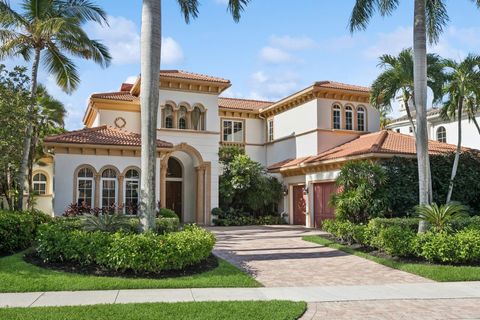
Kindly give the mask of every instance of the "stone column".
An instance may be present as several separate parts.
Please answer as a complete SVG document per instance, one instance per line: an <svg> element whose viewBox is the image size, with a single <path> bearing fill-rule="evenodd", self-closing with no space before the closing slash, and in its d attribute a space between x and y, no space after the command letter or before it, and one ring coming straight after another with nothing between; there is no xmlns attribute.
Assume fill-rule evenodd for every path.
<svg viewBox="0 0 480 320"><path fill-rule="evenodd" d="M210 225L211 223L211 163L207 161L205 171L205 225Z"/></svg>
<svg viewBox="0 0 480 320"><path fill-rule="evenodd" d="M168 158L165 157L160 163L160 205L161 209L166 207L166 180L168 164Z"/></svg>
<svg viewBox="0 0 480 320"><path fill-rule="evenodd" d="M118 178L118 200L117 209L123 206L124 204L124 177L123 175L119 175ZM121 209L123 210L119 210L118 214L119 213L125 212L125 210Z"/></svg>
<svg viewBox="0 0 480 320"><path fill-rule="evenodd" d="M95 185L94 205L92 205L96 208L99 208L100 206L100 189L101 175L99 174L95 174L95 179L94 177L95 183L94 181Z"/></svg>
<svg viewBox="0 0 480 320"><path fill-rule="evenodd" d="M204 177L205 179L205 168L204 164L199 166L195 167L197 175L196 202L196 223L201 225L204 224L204 214L205 204L204 206L205 195L204 190L205 182Z"/></svg>
<svg viewBox="0 0 480 320"><path fill-rule="evenodd" d="M186 121L187 129L193 129L192 125L192 121L191 118L192 112L187 110L186 117Z"/></svg>

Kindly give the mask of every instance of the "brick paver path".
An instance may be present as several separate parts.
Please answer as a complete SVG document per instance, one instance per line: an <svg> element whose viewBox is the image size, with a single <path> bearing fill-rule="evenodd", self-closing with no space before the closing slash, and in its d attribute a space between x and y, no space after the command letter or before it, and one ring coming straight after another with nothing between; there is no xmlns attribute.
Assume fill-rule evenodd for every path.
<svg viewBox="0 0 480 320"><path fill-rule="evenodd" d="M238 266L254 276L259 282L268 287L295 286L361 285L366 284L373 284L431 282L427 279L401 271L389 268L371 261L330 248L321 246L301 240L302 236L322 233L321 231L289 226L261 227L256 226L252 227L215 227L209 228L216 234L217 242L214 251L216 255Z"/></svg>
<svg viewBox="0 0 480 320"><path fill-rule="evenodd" d="M300 320L320 320L328 319L343 320L360 319L364 320L375 319L403 320L436 319L480 319L480 299L437 299L433 300L388 300L366 301L331 302L311 303L308 304L308 310Z"/></svg>

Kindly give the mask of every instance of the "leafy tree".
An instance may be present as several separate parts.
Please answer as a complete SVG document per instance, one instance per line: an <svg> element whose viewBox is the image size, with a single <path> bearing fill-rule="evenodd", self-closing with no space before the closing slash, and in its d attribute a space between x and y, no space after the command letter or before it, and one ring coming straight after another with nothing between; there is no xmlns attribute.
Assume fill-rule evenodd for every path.
<svg viewBox="0 0 480 320"><path fill-rule="evenodd" d="M15 210L15 199L18 194L15 191L17 186L14 178L18 171L21 160L21 155L18 151L18 146L22 144L23 136L26 126L27 111L26 106L30 104L29 90L28 88L30 84L29 79L25 74L26 69L21 67L15 67L13 71L8 71L4 65L0 65L0 155L0 187L1 195L5 197L8 206L10 210Z"/></svg>
<svg viewBox="0 0 480 320"><path fill-rule="evenodd" d="M372 84L371 101L371 105L381 110L384 109L390 112L392 108L391 102L400 96L405 107L410 124L415 133L415 127L411 112L415 107L410 105L414 97L413 58L412 48L401 50L398 56L394 56L386 54L380 57L379 66L384 70L376 79ZM442 58L435 54L427 54L427 83L433 94L434 102L441 100L443 93L443 87L444 79Z"/></svg>
<svg viewBox="0 0 480 320"><path fill-rule="evenodd" d="M466 110L474 110L478 108L478 99L480 96L480 56L469 54L463 61L459 62L449 59L444 62L447 70L447 82L445 90L448 97L442 109L442 115L451 118L457 118L457 125L458 131L457 146L455 154L455 158L453 163L446 202L449 203L451 199L461 151L462 135L462 121L464 110L464 106L468 106Z"/></svg>
<svg viewBox="0 0 480 320"><path fill-rule="evenodd" d="M370 161L362 161L358 162L348 162L342 168L336 182L339 187L340 192L332 196L331 203L335 208L336 214L336 218L340 220L347 220L354 223L367 223L371 218L383 216L386 210L386 198L383 190L387 177L384 169L380 165Z"/></svg>
<svg viewBox="0 0 480 320"><path fill-rule="evenodd" d="M47 72L55 76L57 83L61 89L68 93L76 89L80 81L76 66L67 54L88 60L92 60L104 67L109 65L111 58L106 47L98 41L91 39L82 28L83 24L90 21L101 24L106 24L106 13L99 7L88 0L21 0L20 5L21 11L16 11L10 7L9 0L0 0L0 58L22 56L25 61L32 61L30 96L31 100L28 111L28 121L24 136L21 165L18 176L18 208L23 209L23 193L30 156L31 142L34 124L33 119L37 89L37 78L40 62L42 62Z"/></svg>
<svg viewBox="0 0 480 320"><path fill-rule="evenodd" d="M155 226L156 205L155 190L157 120L159 97L159 89L158 80L160 67L161 49L161 0L143 0L142 13L141 42L141 67L142 83L140 91L141 119L141 173L140 210L139 215L143 231L153 230ZM199 0L177 0L186 23L189 23L190 19L198 16ZM228 9L237 23L240 19L241 13L250 0L228 0Z"/></svg>

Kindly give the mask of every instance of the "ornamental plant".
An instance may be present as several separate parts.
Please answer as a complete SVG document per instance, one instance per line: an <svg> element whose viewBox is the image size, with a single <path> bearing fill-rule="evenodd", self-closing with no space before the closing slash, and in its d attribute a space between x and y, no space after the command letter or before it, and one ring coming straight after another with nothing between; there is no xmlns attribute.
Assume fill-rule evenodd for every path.
<svg viewBox="0 0 480 320"><path fill-rule="evenodd" d="M456 203L451 203L444 205L437 205L435 202L431 205L425 205L417 206L416 209L419 218L427 222L431 226L433 230L437 232L446 231L446 230L451 222L457 219L464 217L468 215L468 208L462 204Z"/></svg>

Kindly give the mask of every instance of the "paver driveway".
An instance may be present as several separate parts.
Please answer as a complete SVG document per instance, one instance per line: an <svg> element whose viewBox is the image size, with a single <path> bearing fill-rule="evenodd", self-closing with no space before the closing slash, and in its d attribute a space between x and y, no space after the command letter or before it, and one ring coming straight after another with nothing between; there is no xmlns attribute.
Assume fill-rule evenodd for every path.
<svg viewBox="0 0 480 320"><path fill-rule="evenodd" d="M217 256L227 260L251 274L262 284L269 287L348 285L424 282L430 282L430 280L408 273L386 267L371 261L330 248L321 246L301 240L302 236L322 233L321 231L289 226L277 226L267 227L255 226L253 227L213 227L209 228L216 234L217 240L214 252Z"/></svg>

